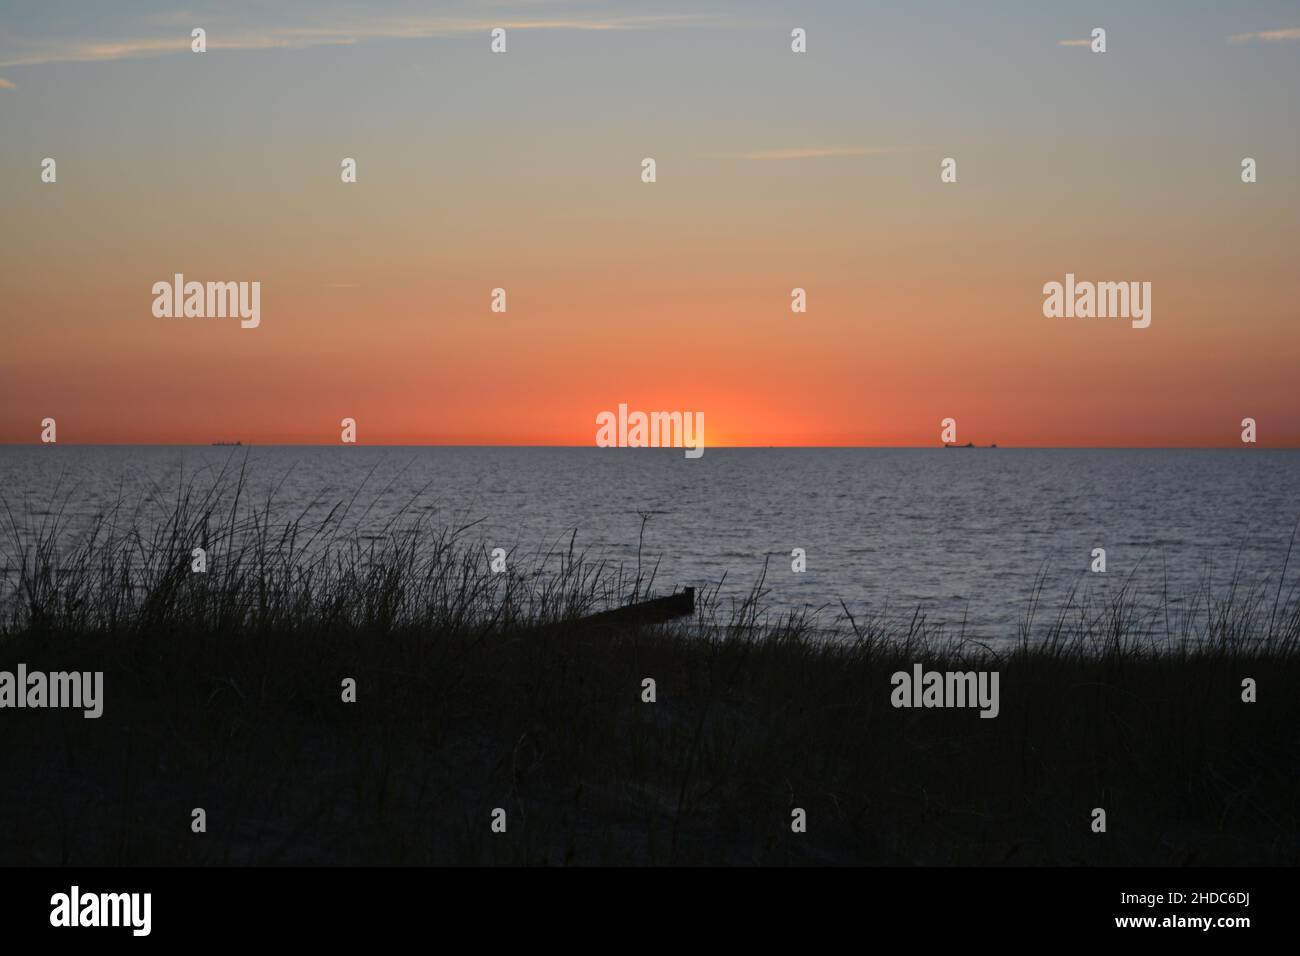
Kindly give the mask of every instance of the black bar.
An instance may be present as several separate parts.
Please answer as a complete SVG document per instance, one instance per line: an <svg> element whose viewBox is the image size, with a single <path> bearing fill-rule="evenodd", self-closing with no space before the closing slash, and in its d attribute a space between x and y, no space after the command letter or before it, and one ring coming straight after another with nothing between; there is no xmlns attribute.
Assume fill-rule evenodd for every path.
<svg viewBox="0 0 1300 956"><path fill-rule="evenodd" d="M45 868L0 870L0 922L7 942L37 938L93 943L136 938L131 927L53 927L51 897L77 886L83 902L88 893L151 893L149 938L171 943L245 943L261 938L285 938L301 945L423 938L433 947L467 933L495 944L517 933L536 942L644 938L664 946L699 937L697 929L708 926L739 938L803 933L808 943L834 929L863 941L907 937L923 944L946 940L978 944L1024 940L1133 939L1140 944L1205 938L1227 944L1282 932L1293 922L1294 870L1283 868L903 868L733 869L721 874L708 869L533 869L323 868ZM1161 925L1165 919L1249 920L1249 925ZM1117 925L1120 919L1152 919L1153 926Z"/></svg>

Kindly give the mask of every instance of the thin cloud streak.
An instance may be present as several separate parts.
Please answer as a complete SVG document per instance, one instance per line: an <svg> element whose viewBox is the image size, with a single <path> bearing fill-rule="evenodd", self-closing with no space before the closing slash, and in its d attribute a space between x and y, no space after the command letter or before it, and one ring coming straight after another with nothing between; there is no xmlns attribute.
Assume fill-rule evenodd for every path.
<svg viewBox="0 0 1300 956"><path fill-rule="evenodd" d="M1088 39L1070 39L1066 40L1060 40L1055 45L1063 47L1091 47L1092 41Z"/></svg>
<svg viewBox="0 0 1300 956"><path fill-rule="evenodd" d="M731 159L761 161L776 161L839 157L880 155L907 151L894 147L810 147L742 152L709 154L706 158L715 159Z"/></svg>
<svg viewBox="0 0 1300 956"><path fill-rule="evenodd" d="M485 37L498 26L507 30L612 31L721 26L726 22L717 17L693 14L637 15L594 18L469 20L443 17L386 18L311 26L286 26L258 31L223 32L217 27L205 27L208 51L236 50L303 49L316 46L347 45L375 39L423 39L460 36L482 33ZM102 62L163 56L190 51L192 40L189 30L173 35L98 41L56 41L30 45L25 53L0 54L0 68L67 62Z"/></svg>
<svg viewBox="0 0 1300 956"><path fill-rule="evenodd" d="M1235 34L1227 37L1227 42L1234 44L1248 43L1252 40L1258 40L1264 42L1274 42L1292 40L1300 40L1300 27L1293 27L1273 30Z"/></svg>
<svg viewBox="0 0 1300 956"><path fill-rule="evenodd" d="M0 89L16 89L16 84L4 78L0 77Z"/></svg>

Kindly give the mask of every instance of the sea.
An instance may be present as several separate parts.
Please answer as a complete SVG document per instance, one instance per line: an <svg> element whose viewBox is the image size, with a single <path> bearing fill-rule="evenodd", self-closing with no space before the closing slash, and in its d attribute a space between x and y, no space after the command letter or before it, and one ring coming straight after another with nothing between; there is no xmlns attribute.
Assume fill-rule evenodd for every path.
<svg viewBox="0 0 1300 956"><path fill-rule="evenodd" d="M60 539L73 541L113 507L143 529L166 518L183 487L225 486L242 474L245 500L285 519L318 519L342 503L351 529L362 537L380 537L393 521L417 515L432 526L459 529L466 546L506 549L523 566L572 545L592 560L653 574L657 594L691 586L711 592L720 607L740 600L760 583L767 613L805 612L832 628L872 618L917 619L993 642L1016 639L1032 605L1039 621L1080 605L1100 606L1123 592L1166 608L1196 612L1208 596L1295 588L1300 560L1286 561L1300 515L1300 450L710 448L697 460L671 449L534 447L290 446L0 446L0 574L13 581L22 545L55 521ZM1104 550L1105 571L1098 571L1098 549Z"/></svg>

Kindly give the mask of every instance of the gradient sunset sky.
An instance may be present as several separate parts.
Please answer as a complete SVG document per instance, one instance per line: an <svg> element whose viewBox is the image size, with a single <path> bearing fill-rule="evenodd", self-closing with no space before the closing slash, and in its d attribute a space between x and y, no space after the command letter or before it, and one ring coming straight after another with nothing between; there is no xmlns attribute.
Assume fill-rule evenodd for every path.
<svg viewBox="0 0 1300 956"><path fill-rule="evenodd" d="M1239 446L1241 418L1256 418L1261 446L1300 446L1300 6L1293 2L954 3L466 2L440 3L68 3L7 2L0 14L0 443L39 442L41 419L56 418L60 443L338 442L340 418L356 418L360 443L592 445L602 409L704 411L708 445L938 445L941 418L957 418L959 440L1008 446ZM1042 286L1070 272L1082 280L1152 282L1153 323L1142 331L1119 319L1044 319ZM235 320L154 318L151 287L179 272L188 279L262 282L261 327L247 331ZM1097 25L1108 30L1106 54L1081 45ZM488 51L492 27L508 29L508 54ZM342 158L357 158L359 183L340 182ZM791 288L807 289L808 313L790 313ZM940 183L940 160L957 159L958 183ZM208 53L190 53L191 28L207 30ZM791 28L807 29L808 53L790 52ZM492 288L507 289L509 312L489 311ZM641 183L641 158L656 158L658 182ZM1258 183L1240 182L1245 156L1258 160ZM45 156L57 159L58 183L40 182Z"/></svg>

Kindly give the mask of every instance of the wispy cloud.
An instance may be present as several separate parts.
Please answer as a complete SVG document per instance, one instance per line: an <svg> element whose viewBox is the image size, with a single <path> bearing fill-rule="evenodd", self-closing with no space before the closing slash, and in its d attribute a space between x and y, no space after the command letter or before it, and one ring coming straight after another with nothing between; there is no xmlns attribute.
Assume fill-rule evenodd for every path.
<svg viewBox="0 0 1300 956"><path fill-rule="evenodd" d="M0 78L0 89L16 89L16 86L13 82L1 77Z"/></svg>
<svg viewBox="0 0 1300 956"><path fill-rule="evenodd" d="M1255 40L1266 42L1274 42L1292 40L1300 40L1300 27L1293 27L1264 31L1234 34L1227 37L1227 42L1235 44L1245 43Z"/></svg>
<svg viewBox="0 0 1300 956"><path fill-rule="evenodd" d="M57 62L102 61L126 59L167 54L190 50L190 37L182 38L92 42L63 42L33 45L29 52L9 56L0 61L0 67L15 67Z"/></svg>
<svg viewBox="0 0 1300 956"><path fill-rule="evenodd" d="M775 161L888 154L906 151L895 147L808 147L710 154L705 158L718 159L731 159L765 161Z"/></svg>
<svg viewBox="0 0 1300 956"><path fill-rule="evenodd" d="M375 39L424 39L481 33L486 36L493 28L501 27L509 31L553 30L564 31L602 31L659 29L696 26L721 26L725 22L716 16L697 14L653 14L512 19L459 18L438 16L358 18L271 27L263 29L224 30L193 18L195 26L204 26L208 51L294 49L331 45L346 45ZM192 43L189 31L178 27L174 34L102 40L55 40L10 42L0 54L0 68L66 62L90 62L145 58L188 52Z"/></svg>
<svg viewBox="0 0 1300 956"><path fill-rule="evenodd" d="M1089 39L1068 39L1057 41L1056 45L1064 47L1091 47L1093 41Z"/></svg>

